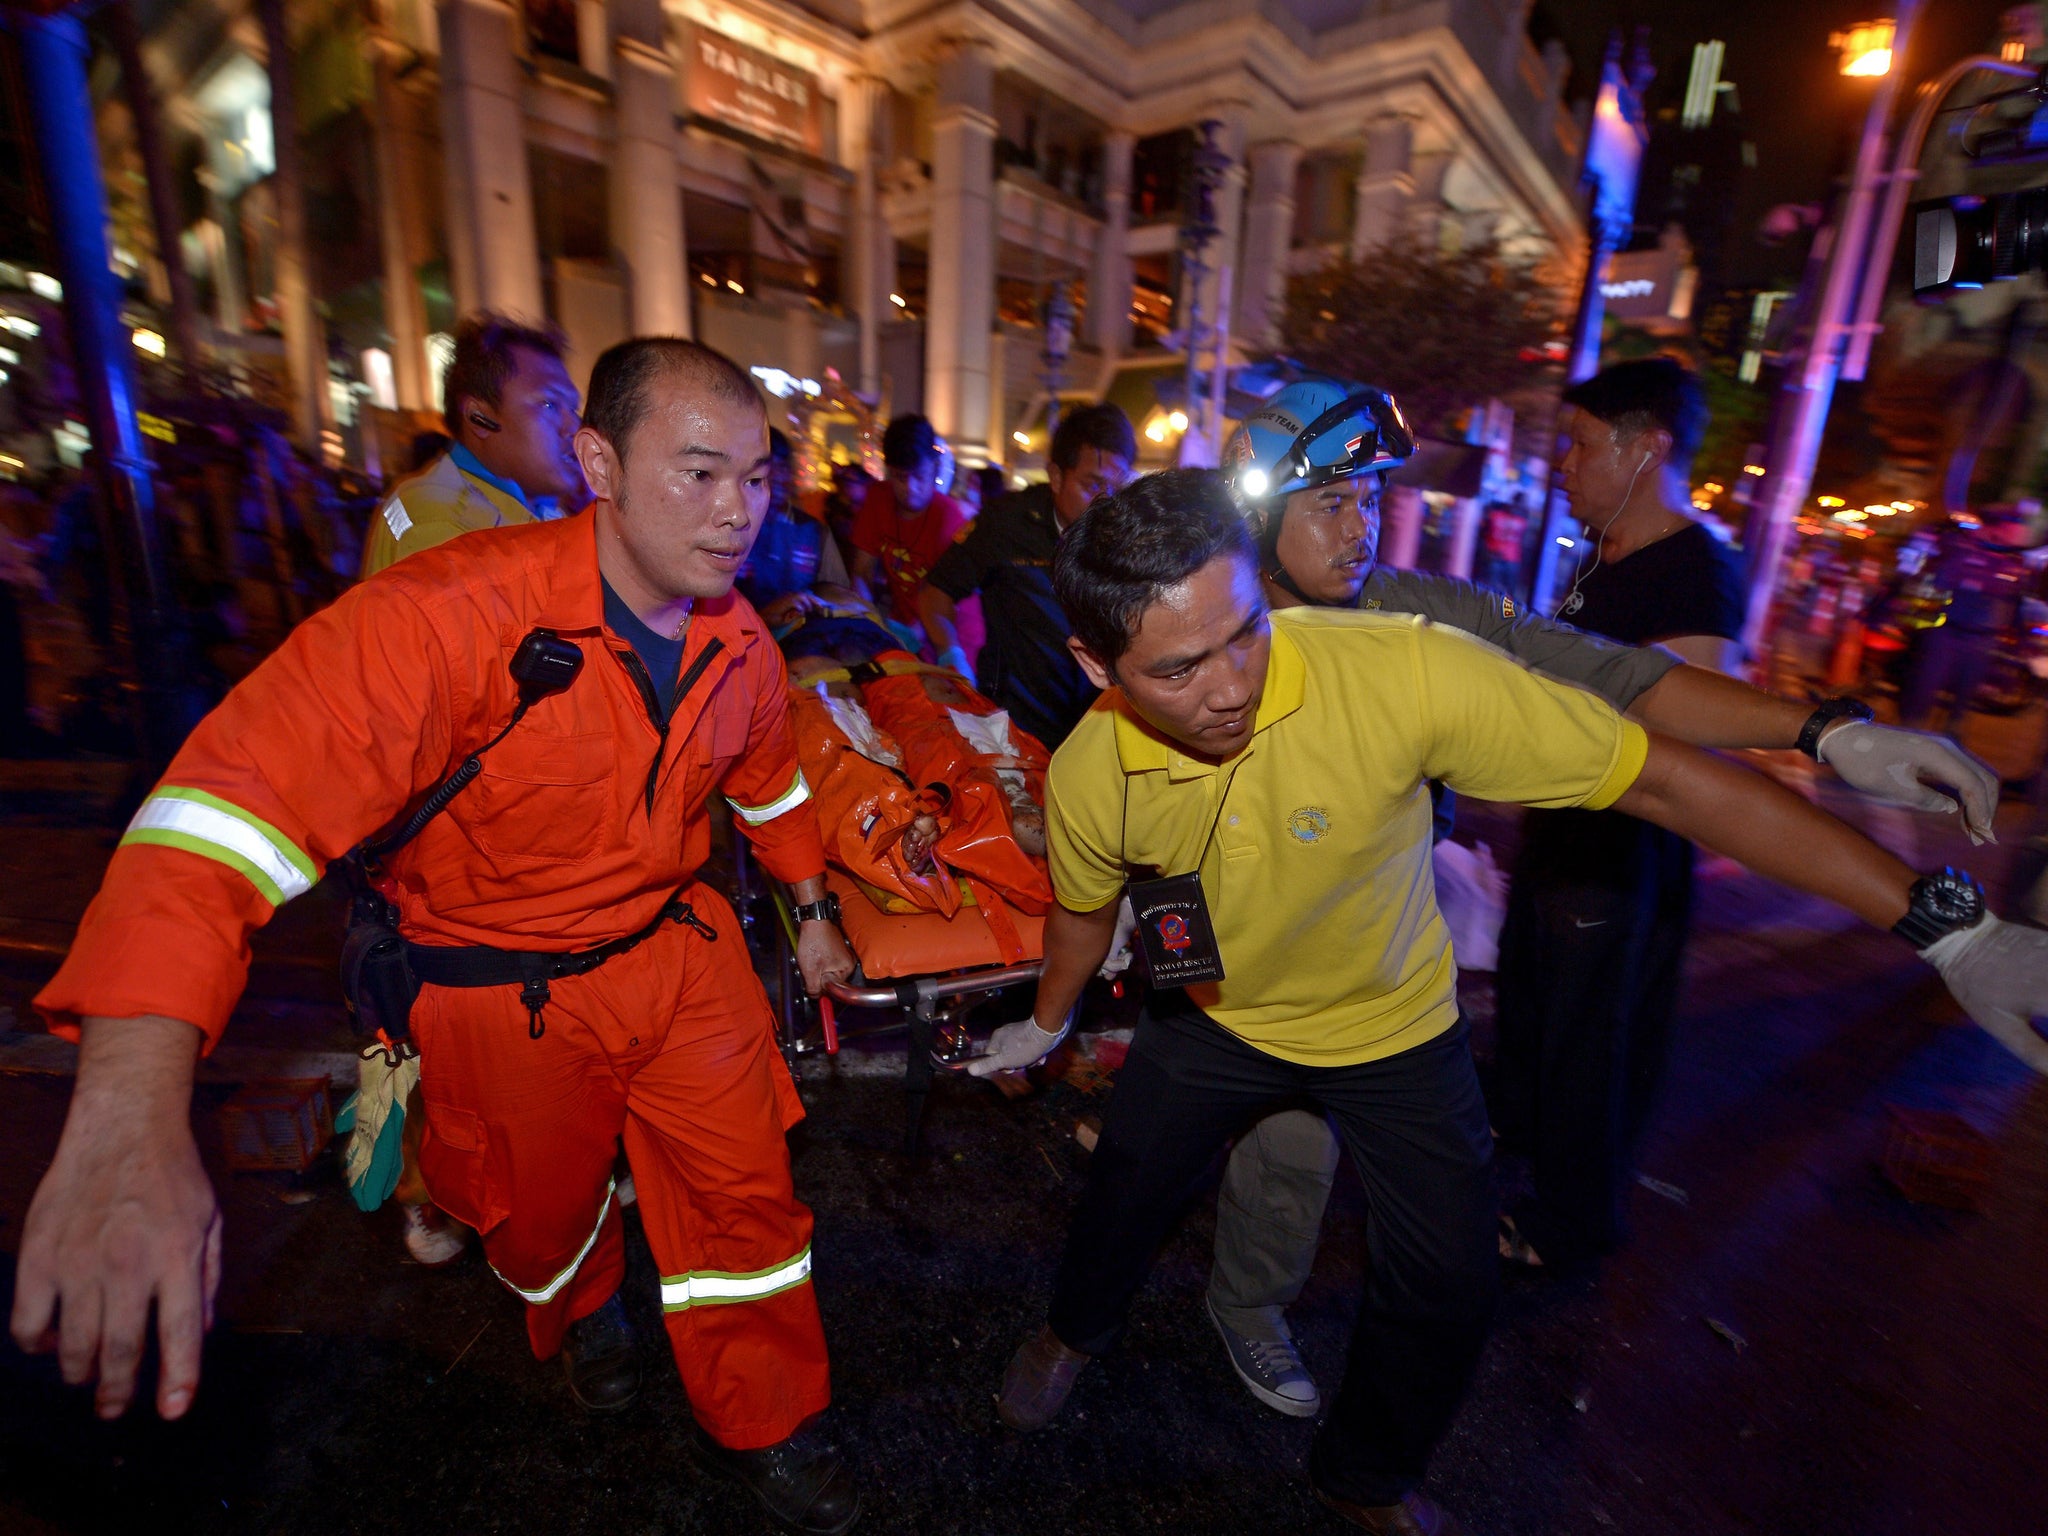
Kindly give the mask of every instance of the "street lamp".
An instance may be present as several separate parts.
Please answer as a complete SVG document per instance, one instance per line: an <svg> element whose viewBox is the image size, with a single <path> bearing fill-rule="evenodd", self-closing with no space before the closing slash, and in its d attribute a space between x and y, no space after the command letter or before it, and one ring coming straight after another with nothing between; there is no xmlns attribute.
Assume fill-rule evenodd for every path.
<svg viewBox="0 0 2048 1536"><path fill-rule="evenodd" d="M1888 74L1892 66L1896 28L1895 21L1887 19L1857 24L1830 36L1829 44L1841 54L1840 73L1848 77L1875 78Z"/></svg>
<svg viewBox="0 0 2048 1536"><path fill-rule="evenodd" d="M1059 391L1065 364L1071 352L1074 331L1075 315L1066 282L1053 283L1042 312L1043 338L1041 359L1047 396L1046 427L1049 444L1051 435L1057 429L1059 416Z"/></svg>
<svg viewBox="0 0 2048 1536"><path fill-rule="evenodd" d="M1832 38L1842 55L1842 73L1877 79L1836 229L1806 353L1788 368L1780 393L1777 430L1749 540L1749 596L1743 643L1750 655L1759 656L1791 531L1807 498L1833 394L1873 222L1882 169L1885 134L1897 88L1893 57L1906 49L1920 0L1903 0L1896 21L1862 24Z"/></svg>

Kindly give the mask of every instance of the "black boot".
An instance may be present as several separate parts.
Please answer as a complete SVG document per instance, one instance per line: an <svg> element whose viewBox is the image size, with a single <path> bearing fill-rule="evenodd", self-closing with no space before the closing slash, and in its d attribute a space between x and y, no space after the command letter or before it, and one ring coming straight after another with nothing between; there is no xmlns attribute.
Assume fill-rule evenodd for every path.
<svg viewBox="0 0 2048 1536"><path fill-rule="evenodd" d="M616 1292L600 1309L567 1327L561 1353L569 1389L578 1404L591 1413L606 1414L622 1411L638 1398L641 1380L635 1335Z"/></svg>
<svg viewBox="0 0 2048 1536"><path fill-rule="evenodd" d="M694 1428L688 1447L703 1467L747 1486L780 1528L808 1536L839 1536L853 1527L861 1511L861 1495L840 1455L802 1432L774 1445L757 1450L734 1450L719 1445L700 1428Z"/></svg>

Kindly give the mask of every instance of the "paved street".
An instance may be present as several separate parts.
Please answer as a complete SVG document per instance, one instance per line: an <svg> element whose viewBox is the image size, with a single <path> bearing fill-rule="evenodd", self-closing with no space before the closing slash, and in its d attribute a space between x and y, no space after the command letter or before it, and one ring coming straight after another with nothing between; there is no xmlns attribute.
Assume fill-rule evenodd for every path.
<svg viewBox="0 0 2048 1536"><path fill-rule="evenodd" d="M1954 1012L1930 974L1894 941L1740 873L1709 870L1669 1093L1635 1202L1636 1240L1595 1284L1513 1279L1473 1397L1439 1459L1430 1490L1485 1534L1725 1532L2001 1536L2040 1529L2040 1383L2048 1374L2048 1092ZM362 1532L746 1532L765 1528L743 1497L694 1473L680 1453L687 1409L658 1344L653 1272L634 1228L628 1305L644 1328L651 1391L618 1423L592 1425L567 1405L556 1368L530 1360L516 1307L473 1256L445 1274L405 1263L393 1211L361 1217L328 1162L310 1176L221 1175L228 1267L198 1407L176 1427L140 1415L103 1427L48 1366L0 1346L0 1531ZM817 1211L817 1286L834 1352L837 1430L866 1466L869 1531L886 1532L1337 1531L1302 1481L1311 1427L1261 1409L1234 1382L1201 1308L1214 1200L1201 1194L1137 1310L1126 1346L1085 1375L1062 1422L1030 1441L999 1428L990 1401L1009 1350L1038 1321L1085 1159L1072 1131L1103 1099L1070 1081L1014 1102L976 1085L941 1084L919 1166L900 1155L901 1093L891 1080L816 1066L804 1086L812 1117L794 1138L798 1189ZM4 830L0 999L18 1011L50 962L24 934L62 937L112 839L29 814ZM334 918L315 895L266 939L235 1047L317 1055L346 1047L318 964ZM1878 1168L1893 1105L1953 1108L1990 1137L1999 1160L1981 1213L1908 1205ZM67 1081L40 1069L0 1072L0 1251L10 1255L62 1118ZM1361 1281L1363 1197L1347 1169L1296 1325L1310 1366L1333 1387ZM1878 812L1871 828L1919 865L1968 861L1992 884L2003 850L1975 851L1930 822ZM232 1070L204 1085L197 1114L209 1158ZM1481 806L1467 823L1498 837L1509 819ZM1469 988L1484 1050L1484 980ZM0 1062L33 1058L11 1038Z"/></svg>

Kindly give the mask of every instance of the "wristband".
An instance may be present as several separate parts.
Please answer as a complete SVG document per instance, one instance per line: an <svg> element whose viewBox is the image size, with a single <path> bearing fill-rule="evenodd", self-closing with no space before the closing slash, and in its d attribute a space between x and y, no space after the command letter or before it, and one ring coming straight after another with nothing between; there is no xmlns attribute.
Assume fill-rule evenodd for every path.
<svg viewBox="0 0 2048 1536"><path fill-rule="evenodd" d="M1818 746L1821 736L1828 726L1838 721L1848 720L1867 722L1873 719L1873 712L1870 706L1859 700L1844 698L1823 701L1807 719L1797 739L1796 749L1819 762Z"/></svg>

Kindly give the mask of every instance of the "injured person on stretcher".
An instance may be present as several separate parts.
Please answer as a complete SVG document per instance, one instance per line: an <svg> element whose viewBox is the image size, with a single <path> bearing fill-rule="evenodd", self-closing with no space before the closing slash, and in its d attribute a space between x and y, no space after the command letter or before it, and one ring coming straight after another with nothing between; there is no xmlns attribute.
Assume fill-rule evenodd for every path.
<svg viewBox="0 0 2048 1536"><path fill-rule="evenodd" d="M1005 959L1024 959L1028 949L1012 912L1043 916L1052 897L1045 865L1044 777L1050 758L1046 748L955 672L922 662L901 648L870 607L851 591L821 588L796 625L777 636L789 664L792 723L805 780L811 786L829 861L884 915L954 917L965 907L980 912Z"/></svg>

